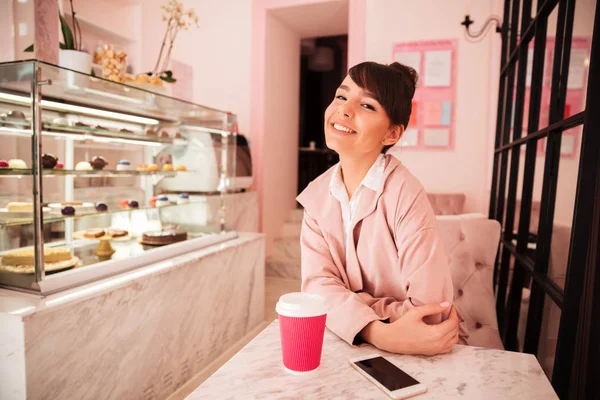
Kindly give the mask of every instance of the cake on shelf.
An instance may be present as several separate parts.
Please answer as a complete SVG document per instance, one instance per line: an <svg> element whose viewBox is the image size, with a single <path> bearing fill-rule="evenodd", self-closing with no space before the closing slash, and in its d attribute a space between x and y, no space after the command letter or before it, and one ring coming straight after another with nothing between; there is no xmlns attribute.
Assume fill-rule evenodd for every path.
<svg viewBox="0 0 600 400"><path fill-rule="evenodd" d="M20 249L8 252L3 255L1 261L0 270L9 272L24 273L32 273L35 271L34 264L34 248L28 248L26 249ZM67 248L59 247L52 247L54 248L44 247L44 262L46 271L51 271L69 268L75 266L79 260L77 257L72 256L71 252Z"/></svg>
<svg viewBox="0 0 600 400"><path fill-rule="evenodd" d="M7 210L10 211L29 211L33 212L33 203L29 202L9 202L7 206Z"/></svg>
<svg viewBox="0 0 600 400"><path fill-rule="evenodd" d="M162 231L152 231L143 233L141 243L147 245L160 246L174 243L187 240L187 233L185 232L174 230L164 230Z"/></svg>

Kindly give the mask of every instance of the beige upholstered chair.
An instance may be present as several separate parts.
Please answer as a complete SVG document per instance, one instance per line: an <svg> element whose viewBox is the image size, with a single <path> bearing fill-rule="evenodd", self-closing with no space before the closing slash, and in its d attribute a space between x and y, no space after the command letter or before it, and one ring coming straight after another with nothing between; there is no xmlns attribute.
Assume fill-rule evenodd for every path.
<svg viewBox="0 0 600 400"><path fill-rule="evenodd" d="M496 301L493 290L493 267L499 243L501 227L497 221L485 219L482 215L472 214L453 216L438 216L437 220L450 260L450 266L455 293L454 298L454 303L467 324L470 335L468 341L468 345L491 348L503 349L503 345L499 335L495 307Z"/></svg>
<svg viewBox="0 0 600 400"><path fill-rule="evenodd" d="M438 215L458 215L463 213L465 204L466 197L464 193L428 193L428 197L429 199L435 214Z"/></svg>

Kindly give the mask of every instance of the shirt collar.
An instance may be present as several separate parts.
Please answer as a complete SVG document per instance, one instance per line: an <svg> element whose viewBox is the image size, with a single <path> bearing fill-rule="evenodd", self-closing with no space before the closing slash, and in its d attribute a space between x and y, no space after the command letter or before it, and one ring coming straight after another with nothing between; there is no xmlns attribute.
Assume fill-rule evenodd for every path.
<svg viewBox="0 0 600 400"><path fill-rule="evenodd" d="M384 154L379 154L379 156L370 168L359 186L364 186L374 191L378 190L381 184L384 175L385 167L385 158ZM340 203L344 197L347 201L346 189L344 185L341 173L341 164L337 162L330 181L330 192Z"/></svg>

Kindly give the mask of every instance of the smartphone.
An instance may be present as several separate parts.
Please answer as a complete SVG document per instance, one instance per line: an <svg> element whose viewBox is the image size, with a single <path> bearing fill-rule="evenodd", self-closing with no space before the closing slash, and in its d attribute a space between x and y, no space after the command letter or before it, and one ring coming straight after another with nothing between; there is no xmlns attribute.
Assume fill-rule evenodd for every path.
<svg viewBox="0 0 600 400"><path fill-rule="evenodd" d="M427 392L427 387L400 369L380 355L375 354L355 359L348 360L352 366L380 389L393 399L403 399Z"/></svg>

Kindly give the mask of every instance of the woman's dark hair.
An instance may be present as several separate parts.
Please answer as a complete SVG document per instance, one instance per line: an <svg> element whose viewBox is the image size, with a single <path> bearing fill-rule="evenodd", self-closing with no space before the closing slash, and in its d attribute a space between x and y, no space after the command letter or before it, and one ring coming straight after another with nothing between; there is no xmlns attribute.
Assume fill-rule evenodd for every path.
<svg viewBox="0 0 600 400"><path fill-rule="evenodd" d="M418 79L418 73L412 68L404 65L397 62L387 65L374 62L363 62L352 67L349 71L349 75L354 82L360 87L372 93L385 110L390 120L392 125L403 125L406 130L409 121L412 109L412 101ZM382 153L385 153L392 145L383 146Z"/></svg>

